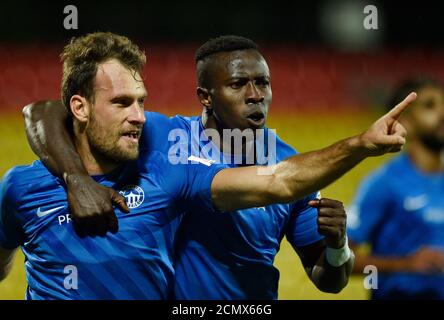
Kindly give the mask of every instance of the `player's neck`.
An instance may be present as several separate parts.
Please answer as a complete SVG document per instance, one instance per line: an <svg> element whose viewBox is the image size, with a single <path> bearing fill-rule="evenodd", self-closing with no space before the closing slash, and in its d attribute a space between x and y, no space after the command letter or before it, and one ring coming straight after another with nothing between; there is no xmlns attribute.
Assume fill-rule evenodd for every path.
<svg viewBox="0 0 444 320"><path fill-rule="evenodd" d="M421 171L426 173L430 173L443 172L444 170L443 155L443 151L432 150L424 145L420 141L415 139L410 144L408 153L411 159L417 168Z"/></svg>
<svg viewBox="0 0 444 320"><path fill-rule="evenodd" d="M74 140L76 148L79 154L83 164L85 168L89 175L99 175L106 174L114 170L121 165L120 163L110 160L105 157L91 147L88 142L85 136L76 136Z"/></svg>
<svg viewBox="0 0 444 320"><path fill-rule="evenodd" d="M231 138L227 141L224 141L223 136L224 138L223 131L224 127L221 125L219 123L214 116L206 113L205 108L202 114L202 122L204 129L212 129L216 130L219 134L220 140L215 139L212 141L217 148L222 152L229 150L232 155L236 154L237 150L234 150L233 142ZM237 151L242 153L243 158L247 158L246 154L248 150L254 152L255 148L249 144L250 143L254 144L254 141L251 141L248 144L243 138L242 143L242 151ZM255 153L253 156L255 157ZM256 161L256 159L253 160Z"/></svg>

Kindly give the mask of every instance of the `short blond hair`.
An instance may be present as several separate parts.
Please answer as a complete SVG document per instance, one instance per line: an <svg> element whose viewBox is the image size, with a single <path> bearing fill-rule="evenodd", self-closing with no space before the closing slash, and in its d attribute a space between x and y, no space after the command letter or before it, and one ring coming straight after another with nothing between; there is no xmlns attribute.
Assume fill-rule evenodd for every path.
<svg viewBox="0 0 444 320"><path fill-rule="evenodd" d="M141 73L146 62L146 57L144 52L140 50L138 46L131 42L127 37L108 32L95 32L84 36L72 39L69 44L65 46L60 56L63 63L63 72L61 88L61 95L63 104L70 110L70 100L73 95L79 94L85 97L90 102L94 102L94 79L96 75L99 64L111 59L116 59L124 66L131 70Z"/></svg>

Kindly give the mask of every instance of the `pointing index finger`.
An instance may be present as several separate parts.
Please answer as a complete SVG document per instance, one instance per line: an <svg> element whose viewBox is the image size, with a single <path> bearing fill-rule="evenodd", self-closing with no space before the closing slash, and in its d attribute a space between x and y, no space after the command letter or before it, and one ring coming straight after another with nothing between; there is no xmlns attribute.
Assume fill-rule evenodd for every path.
<svg viewBox="0 0 444 320"><path fill-rule="evenodd" d="M409 105L412 102L417 98L417 94L415 92L411 92L406 98L389 111L386 115L395 119L398 119L402 113Z"/></svg>

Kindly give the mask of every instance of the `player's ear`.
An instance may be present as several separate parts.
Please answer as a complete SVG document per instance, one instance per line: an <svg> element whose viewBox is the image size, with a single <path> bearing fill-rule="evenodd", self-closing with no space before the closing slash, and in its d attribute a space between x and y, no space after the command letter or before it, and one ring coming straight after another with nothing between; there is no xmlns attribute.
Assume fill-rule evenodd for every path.
<svg viewBox="0 0 444 320"><path fill-rule="evenodd" d="M212 104L211 100L211 96L208 89L201 87L197 87L197 95L201 103L207 110L212 108L211 104Z"/></svg>
<svg viewBox="0 0 444 320"><path fill-rule="evenodd" d="M73 95L70 100L70 108L74 118L80 122L85 123L88 121L89 117L89 111L90 113L89 107L90 107L86 99L86 98L83 97L79 95Z"/></svg>

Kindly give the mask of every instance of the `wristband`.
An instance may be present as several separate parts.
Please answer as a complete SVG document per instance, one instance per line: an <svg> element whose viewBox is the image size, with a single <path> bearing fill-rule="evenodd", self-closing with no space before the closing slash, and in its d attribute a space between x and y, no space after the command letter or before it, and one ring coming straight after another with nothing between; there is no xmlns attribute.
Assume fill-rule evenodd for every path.
<svg viewBox="0 0 444 320"><path fill-rule="evenodd" d="M348 239L346 235L345 242L345 243L343 247L338 249L327 247L326 250L326 259L329 264L335 267L338 267L342 265L350 259L351 255L351 251L348 245Z"/></svg>

